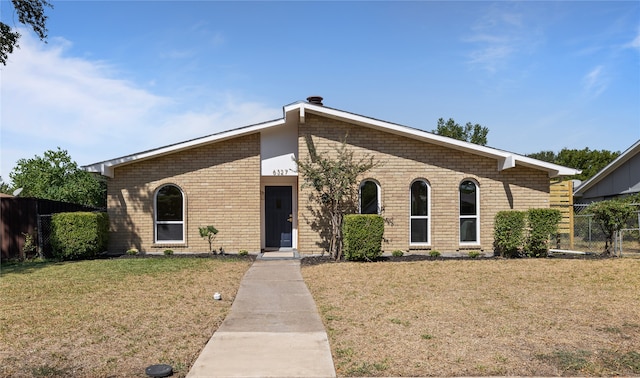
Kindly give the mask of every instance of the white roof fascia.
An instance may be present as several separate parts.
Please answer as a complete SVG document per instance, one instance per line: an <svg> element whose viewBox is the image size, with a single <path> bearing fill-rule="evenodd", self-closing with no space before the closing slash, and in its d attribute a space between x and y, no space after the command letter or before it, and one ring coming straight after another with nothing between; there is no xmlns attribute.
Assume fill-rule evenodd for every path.
<svg viewBox="0 0 640 378"><path fill-rule="evenodd" d="M640 139L610 163L586 181L584 182L574 190L574 196L581 196L587 190L599 182L615 170L634 156L640 152Z"/></svg>
<svg viewBox="0 0 640 378"><path fill-rule="evenodd" d="M409 127L383 121L319 105L300 101L283 107L283 118L263 123L231 130L192 140L89 165L83 167L86 171L99 173L108 177L113 177L114 168L120 166L173 153L207 144L225 140L261 131L268 128L284 124L287 119L287 114L293 111L297 111L302 125L305 121L305 115L309 112L323 115L334 119L343 120L371 128L427 142L470 153L496 159L499 172L514 167L518 164L540 170L547 171L550 177L578 175L581 171L496 149L471 143Z"/></svg>
<svg viewBox="0 0 640 378"><path fill-rule="evenodd" d="M345 120L368 127L392 133L467 152L474 154L496 159L499 172L500 171L515 167L517 164L540 170L547 171L550 178L561 176L569 176L578 174L582 171L579 170L545 162L509 152L471 143L400 125L366 117L351 113L312 104L304 104L307 112L314 112L338 119Z"/></svg>
<svg viewBox="0 0 640 378"><path fill-rule="evenodd" d="M265 129L286 123L284 119L279 119L259 124L231 130L167 146L134 154L85 166L83 168L89 172L99 173L108 177L113 178L113 168L125 165L189 149L204 145L258 132Z"/></svg>

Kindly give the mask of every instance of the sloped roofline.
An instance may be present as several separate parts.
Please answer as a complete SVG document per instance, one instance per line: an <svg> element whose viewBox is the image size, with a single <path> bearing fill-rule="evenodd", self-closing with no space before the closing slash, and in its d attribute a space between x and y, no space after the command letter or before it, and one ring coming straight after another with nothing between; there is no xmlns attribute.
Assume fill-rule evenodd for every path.
<svg viewBox="0 0 640 378"><path fill-rule="evenodd" d="M567 176L579 174L579 170L545 162L506 151L457 140L453 138L445 137L422 130L380 120L324 106L299 101L283 107L283 118L234 129L162 147L88 165L82 167L87 171L101 174L113 178L113 170L117 167L169 154L258 132L285 124L287 117L299 116L300 122L304 124L306 113L315 114L415 139L457 150L495 159L499 170L509 169L519 165L546 171L550 177Z"/></svg>
<svg viewBox="0 0 640 378"><path fill-rule="evenodd" d="M637 154L640 153L640 139L610 163L586 181L579 185L574 191L574 196L580 197L589 189L597 184L622 165L628 161Z"/></svg>

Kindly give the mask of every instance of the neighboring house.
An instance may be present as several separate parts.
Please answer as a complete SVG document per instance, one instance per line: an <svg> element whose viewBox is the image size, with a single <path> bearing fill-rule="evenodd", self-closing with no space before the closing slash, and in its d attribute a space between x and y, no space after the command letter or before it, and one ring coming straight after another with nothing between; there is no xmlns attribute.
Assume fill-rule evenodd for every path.
<svg viewBox="0 0 640 378"><path fill-rule="evenodd" d="M639 140L625 151L613 161L588 180L577 186L574 191L574 198L576 203L589 203L599 201L640 193L640 140Z"/></svg>
<svg viewBox="0 0 640 378"><path fill-rule="evenodd" d="M321 97L309 97L307 102L298 102L284 106L284 118L215 134L152 150L89 165L84 168L108 177L108 211L111 223L110 252L119 253L133 247L145 252L167 250L196 252L208 250L208 244L198 233L199 226L214 225L219 231L214 245L231 252L245 249L250 251L296 249L302 254L320 254L326 246L326 228L318 227L314 215L315 205L307 200L311 190L298 175L294 158L305 160L308 155L306 138L311 137L319 154L332 154L345 138L356 157L371 154L382 163L361 177L361 211L366 212L381 212L386 220L383 250L456 252L463 250L493 251L493 227L495 214L501 210L549 207L550 178L573 175L580 171L504 151L469 143L323 106Z"/></svg>

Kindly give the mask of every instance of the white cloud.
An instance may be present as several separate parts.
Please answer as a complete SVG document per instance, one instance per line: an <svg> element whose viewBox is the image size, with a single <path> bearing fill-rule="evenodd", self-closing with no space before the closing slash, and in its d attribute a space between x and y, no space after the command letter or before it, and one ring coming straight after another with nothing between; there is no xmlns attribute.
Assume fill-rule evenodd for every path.
<svg viewBox="0 0 640 378"><path fill-rule="evenodd" d="M9 58L7 65L1 68L1 138L0 175L6 181L17 160L43 154L47 150L59 147L68 151L77 164L84 165L229 129L280 117L283 110L270 108L259 103L245 102L230 95L219 95L210 90L201 101L210 105L198 108L199 104L194 104L191 99L171 98L157 95L132 82L118 78L117 66L105 62L93 61L68 55L71 42L53 37L46 45L24 32L19 46ZM176 89L175 93L184 93Z"/></svg>
<svg viewBox="0 0 640 378"><path fill-rule="evenodd" d="M640 31L633 40L628 43L624 45L624 47L629 48L635 49L639 49L640 51Z"/></svg>
<svg viewBox="0 0 640 378"><path fill-rule="evenodd" d="M585 95L592 98L598 96L605 91L608 86L609 82L604 66L600 65L595 67L582 78Z"/></svg>
<svg viewBox="0 0 640 378"><path fill-rule="evenodd" d="M481 15L471 27L471 34L466 36L463 41L472 44L473 48L469 54L469 62L472 66L480 68L490 73L495 73L508 65L510 61L515 55L532 51L538 43L540 32L534 27L526 25L522 11L509 9L511 5L496 4L488 9L485 14Z"/></svg>

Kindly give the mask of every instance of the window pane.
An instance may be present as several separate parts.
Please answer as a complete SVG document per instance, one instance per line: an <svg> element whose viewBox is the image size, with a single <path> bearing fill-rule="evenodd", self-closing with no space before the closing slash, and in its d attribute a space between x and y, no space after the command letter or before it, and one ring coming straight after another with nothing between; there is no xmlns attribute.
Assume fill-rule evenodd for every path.
<svg viewBox="0 0 640 378"><path fill-rule="evenodd" d="M183 213L183 201L181 192L176 186L169 185L160 189L157 195L156 218L157 221L182 221Z"/></svg>
<svg viewBox="0 0 640 378"><path fill-rule="evenodd" d="M477 242L476 231L476 219L460 219L460 242Z"/></svg>
<svg viewBox="0 0 640 378"><path fill-rule="evenodd" d="M464 181L460 186L460 215L476 215L476 186L473 182L469 181Z"/></svg>
<svg viewBox="0 0 640 378"><path fill-rule="evenodd" d="M377 185L372 181L364 181L361 187L360 209L361 214L378 214L378 194Z"/></svg>
<svg viewBox="0 0 640 378"><path fill-rule="evenodd" d="M411 219L411 243L428 243L428 219Z"/></svg>
<svg viewBox="0 0 640 378"><path fill-rule="evenodd" d="M157 241L181 241L183 238L183 224L157 224Z"/></svg>
<svg viewBox="0 0 640 378"><path fill-rule="evenodd" d="M411 189L411 216L424 216L428 215L428 199L427 184L422 181L417 181L412 184Z"/></svg>

